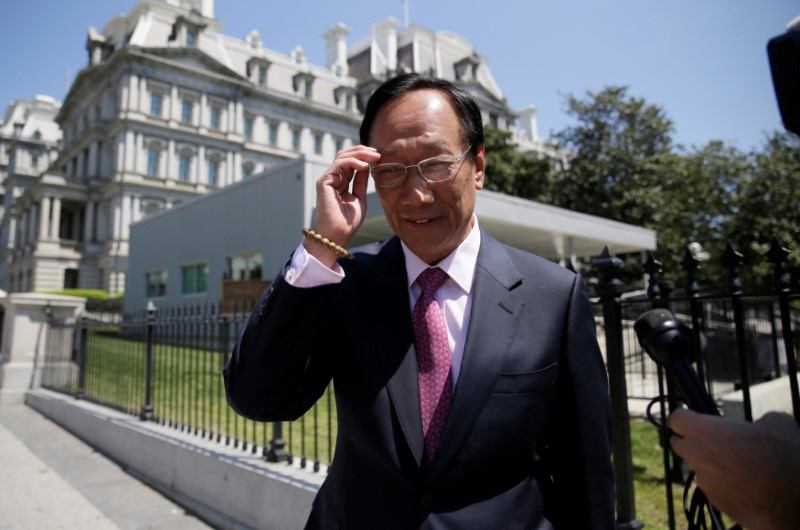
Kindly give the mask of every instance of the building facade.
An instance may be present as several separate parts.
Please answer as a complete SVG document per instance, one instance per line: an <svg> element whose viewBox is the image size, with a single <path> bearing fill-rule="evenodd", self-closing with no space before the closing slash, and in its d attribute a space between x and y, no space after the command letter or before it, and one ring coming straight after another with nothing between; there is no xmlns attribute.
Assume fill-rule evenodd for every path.
<svg viewBox="0 0 800 530"><path fill-rule="evenodd" d="M29 291L33 285L34 267L10 267L15 258L19 259L39 237L37 231L40 221L36 219L38 209L27 202L25 191L37 183L42 173L57 159L61 140L61 130L54 120L60 109L60 103L48 96L36 96L34 100L18 100L9 104L0 127L0 288L11 291Z"/></svg>
<svg viewBox="0 0 800 530"><path fill-rule="evenodd" d="M466 39L449 32L432 32L418 26L403 28L393 17L376 24L365 39L348 48L348 27L338 23L323 35L327 43L326 65L309 64L301 46L285 54L265 48L255 29L243 39L222 34L220 21L214 18L213 0L139 0L129 13L113 17L100 32L89 27L87 39L88 64L77 76L54 119L64 136L57 152L40 163L47 168L21 184L0 224L0 237L9 242L3 251L0 287L13 292L95 287L113 293L123 290L128 269L130 225L150 215L243 180L300 156L331 160L337 151L356 144L363 106L375 87L391 75L406 71L429 73L454 81L470 91L480 103L485 123L513 132L523 150L548 155L548 150L535 131L535 109L529 108L518 114L511 110L486 64Z"/></svg>

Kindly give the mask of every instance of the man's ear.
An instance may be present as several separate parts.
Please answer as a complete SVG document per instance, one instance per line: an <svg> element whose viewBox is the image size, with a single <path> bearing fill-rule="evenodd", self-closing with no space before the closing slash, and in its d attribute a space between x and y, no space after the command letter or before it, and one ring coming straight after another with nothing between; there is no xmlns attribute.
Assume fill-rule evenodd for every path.
<svg viewBox="0 0 800 530"><path fill-rule="evenodd" d="M481 145L474 161L475 173L475 189L478 190L482 189L484 183L485 167L485 149L483 145Z"/></svg>

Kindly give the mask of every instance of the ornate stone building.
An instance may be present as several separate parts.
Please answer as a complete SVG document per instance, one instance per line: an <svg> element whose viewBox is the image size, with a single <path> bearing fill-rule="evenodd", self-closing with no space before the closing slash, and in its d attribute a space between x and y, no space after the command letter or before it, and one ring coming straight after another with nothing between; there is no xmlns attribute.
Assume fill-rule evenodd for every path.
<svg viewBox="0 0 800 530"><path fill-rule="evenodd" d="M514 132L523 150L548 153L536 133L535 109L529 108L517 114L511 110L485 62L464 38L449 32L432 32L415 25L402 30L392 17L374 26L369 36L348 49L349 28L339 23L326 32L327 65L311 65L300 46L287 55L265 48L256 30L242 39L220 33L221 22L214 18L213 0L139 0L129 13L111 18L101 32L89 27L87 42L88 62L72 85L54 119L64 135L56 157L56 136L41 137L42 153L39 174L18 168L3 181L10 198L0 226L0 237L6 243L0 255L0 287L11 291L54 290L70 287L103 289L113 293L124 289L128 265L129 225L148 215L169 208L304 155L308 159L331 160L337 151L356 143L363 105L374 88L387 77L401 71L429 72L461 84L479 100L486 123Z"/></svg>

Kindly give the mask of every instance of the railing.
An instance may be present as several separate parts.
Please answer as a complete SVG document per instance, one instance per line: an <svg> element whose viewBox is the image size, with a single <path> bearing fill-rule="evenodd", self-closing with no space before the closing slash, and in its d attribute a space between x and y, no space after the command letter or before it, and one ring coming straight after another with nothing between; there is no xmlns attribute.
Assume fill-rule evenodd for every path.
<svg viewBox="0 0 800 530"><path fill-rule="evenodd" d="M256 454L260 451L267 459L291 461L299 457L301 468L311 465L315 472L332 461L335 436L335 413L330 389L304 417L294 422L267 424L247 420L234 413L227 405L221 372L245 318L242 312L229 315L212 306L162 310L151 306L145 313L119 318L83 318L77 322L50 322L42 372L42 386L113 408L132 415Z"/></svg>
<svg viewBox="0 0 800 530"><path fill-rule="evenodd" d="M336 435L336 414L332 386L305 416L294 422L259 423L243 419L227 407L221 370L247 317L243 311L224 312L212 306L162 310L151 306L144 313L118 318L85 317L77 322L50 322L43 365L42 383L45 387L99 403L151 421L263 456L269 461L290 461L299 458L300 465L318 471L333 460ZM601 271L601 281L595 286L600 337L605 347L614 425L614 458L617 488L617 519L619 527L639 528L634 504L628 400L668 394L669 385L658 366L642 351L633 331L633 321L644 312L655 307L666 307L691 328L692 353L697 371L714 398L738 388L744 393L744 415L751 419L750 385L789 374L795 416L800 418L795 345L800 344L800 307L790 305L800 294L790 290L788 277L782 273L782 259L774 259L776 285L772 293L744 294L738 279L736 259L730 264L728 290L711 294L700 294L693 279L694 264L688 259L686 288L678 292L670 283L658 283L659 265L651 255L643 268L648 277L647 295L623 299L624 286L613 277L621 262L608 249L592 264ZM672 510L672 481L680 479L675 458L664 452L667 505ZM675 528L675 515L670 511L670 528Z"/></svg>
<svg viewBox="0 0 800 530"><path fill-rule="evenodd" d="M641 528L641 523L637 520L634 500L628 398L673 397L672 382L665 378L660 367L643 352L633 331L634 320L645 311L658 307L670 309L678 319L689 326L690 357L699 376L714 399L733 390L741 390L743 395L743 416L751 422L753 417L750 389L755 384L788 375L793 414L800 419L800 392L797 381L797 346L800 342L800 306L796 305L800 292L790 290L790 279L783 269L789 252L775 239L766 257L773 265L774 284L772 293L745 294L739 279L740 256L730 244L720 262L728 269L728 289L710 294L700 294L695 279L698 262L688 254L683 263L687 273L685 290L678 294L670 282L659 283L660 265L650 253L642 271L648 276L647 296L621 299L626 287L614 276L623 263L607 249L592 264L601 271L601 281L595 286L599 301L595 304L596 314L602 313L602 330L605 340L614 430L614 458L617 493L617 525L622 528ZM675 529L672 483L682 481L679 459L665 450L664 465L667 503L670 529ZM662 432L661 447L669 448L666 433ZM671 398L668 406L672 411L677 404ZM666 418L667 410L662 407L661 415Z"/></svg>

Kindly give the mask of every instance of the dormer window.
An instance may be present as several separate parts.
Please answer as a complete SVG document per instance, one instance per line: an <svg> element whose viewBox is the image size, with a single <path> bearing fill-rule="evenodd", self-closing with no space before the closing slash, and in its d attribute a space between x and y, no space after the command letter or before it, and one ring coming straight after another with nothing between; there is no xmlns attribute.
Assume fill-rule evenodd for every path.
<svg viewBox="0 0 800 530"><path fill-rule="evenodd" d="M178 17L175 22L168 40L175 43L189 47L197 47L200 33L206 26L205 19L201 13L193 8L188 15Z"/></svg>
<svg viewBox="0 0 800 530"><path fill-rule="evenodd" d="M343 86L339 86L334 91L334 100L338 107L349 112L353 112L355 109L356 94L354 88Z"/></svg>
<svg viewBox="0 0 800 530"><path fill-rule="evenodd" d="M298 72L293 78L293 87L296 94L306 99L311 99L313 92L313 83L315 78L312 74L305 72Z"/></svg>
<svg viewBox="0 0 800 530"><path fill-rule="evenodd" d="M251 57L247 63L247 75L251 82L258 86L265 87L267 84L267 75L268 69L271 63L268 60L261 57Z"/></svg>
<svg viewBox="0 0 800 530"><path fill-rule="evenodd" d="M477 79L477 71L481 63L480 57L476 54L473 54L462 59L454 64L456 72L456 79L459 81L473 81Z"/></svg>

